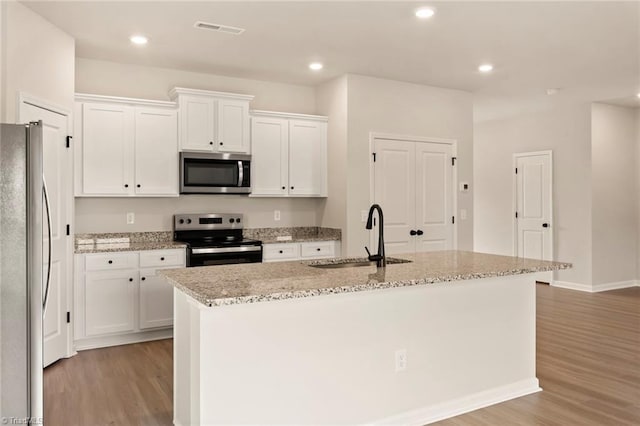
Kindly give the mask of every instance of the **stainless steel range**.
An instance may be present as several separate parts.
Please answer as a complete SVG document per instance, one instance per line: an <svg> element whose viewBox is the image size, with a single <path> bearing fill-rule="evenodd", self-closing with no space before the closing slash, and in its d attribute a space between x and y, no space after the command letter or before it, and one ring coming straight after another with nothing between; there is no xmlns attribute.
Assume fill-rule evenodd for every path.
<svg viewBox="0 0 640 426"><path fill-rule="evenodd" d="M187 247L186 263L188 267L226 264L249 263L262 262L262 241L243 239L243 214L181 214L174 216L174 240L186 243Z"/></svg>

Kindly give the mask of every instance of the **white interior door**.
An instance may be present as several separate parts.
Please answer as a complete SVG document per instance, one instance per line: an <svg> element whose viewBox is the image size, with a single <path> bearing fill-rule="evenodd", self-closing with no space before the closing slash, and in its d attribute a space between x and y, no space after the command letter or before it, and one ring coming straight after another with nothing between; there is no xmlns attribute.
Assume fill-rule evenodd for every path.
<svg viewBox="0 0 640 426"><path fill-rule="evenodd" d="M72 192L72 166L70 149L66 149L66 137L68 133L68 117L23 102L20 111L20 120L24 122L43 120L43 128L44 174L48 192L51 220L51 265L44 264L45 272L49 266L51 270L48 299L43 321L44 347L44 367L62 358L67 357L68 327L66 314L68 310L67 294L70 278L69 265L71 261L69 247L70 236L66 234L66 225L70 224ZM48 243L47 220L44 216L44 261L48 261Z"/></svg>
<svg viewBox="0 0 640 426"><path fill-rule="evenodd" d="M449 250L453 249L453 196L452 180L453 174L452 159L452 146L448 144L430 143L415 143L416 151L416 219L415 228L417 233L416 237L416 252L428 251Z"/></svg>
<svg viewBox="0 0 640 426"><path fill-rule="evenodd" d="M454 249L453 200L453 167L451 166L452 146L447 144L387 139L375 139L374 144L375 153L374 172L374 201L383 208L385 221L384 228L386 254L393 254Z"/></svg>
<svg viewBox="0 0 640 426"><path fill-rule="evenodd" d="M521 257L544 260L553 260L552 204L552 152L543 153L516 154L515 158L516 172L516 238L517 256Z"/></svg>
<svg viewBox="0 0 640 426"><path fill-rule="evenodd" d="M385 245L386 254L415 252L415 237L411 235L411 230L414 229L416 208L416 178L415 143L406 141L382 139L375 139L375 146L376 158L374 163L375 171L374 176L375 200L383 209L385 221L384 225Z"/></svg>

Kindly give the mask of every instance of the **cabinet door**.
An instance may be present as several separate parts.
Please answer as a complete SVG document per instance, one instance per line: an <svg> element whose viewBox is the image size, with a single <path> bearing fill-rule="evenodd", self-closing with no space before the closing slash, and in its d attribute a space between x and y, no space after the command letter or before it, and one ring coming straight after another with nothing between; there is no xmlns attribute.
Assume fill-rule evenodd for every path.
<svg viewBox="0 0 640 426"><path fill-rule="evenodd" d="M177 111L155 108L135 108L135 193L142 195L178 195L178 164L179 160L177 126Z"/></svg>
<svg viewBox="0 0 640 426"><path fill-rule="evenodd" d="M180 121L180 150L205 151L209 152L214 150L214 130L215 108L215 101L211 98L184 95L179 97Z"/></svg>
<svg viewBox="0 0 640 426"><path fill-rule="evenodd" d="M251 121L252 167L252 195L283 196L288 195L288 121L284 119L279 119L259 117L252 117Z"/></svg>
<svg viewBox="0 0 640 426"><path fill-rule="evenodd" d="M250 153L250 137L249 133L250 129L249 118L249 102L222 99L218 101L217 110L218 110L217 131L217 147L218 151L223 152Z"/></svg>
<svg viewBox="0 0 640 426"><path fill-rule="evenodd" d="M85 278L85 324L86 336L97 336L111 333L130 332L135 330L135 299L138 283L138 270L120 270L113 271L87 272Z"/></svg>
<svg viewBox="0 0 640 426"><path fill-rule="evenodd" d="M289 120L289 195L308 196L326 196L326 123L314 121L296 120Z"/></svg>
<svg viewBox="0 0 640 426"><path fill-rule="evenodd" d="M134 140L134 111L133 107L121 105L84 103L83 107L82 128L82 195L126 195L133 194L134 187L133 176Z"/></svg>
<svg viewBox="0 0 640 426"><path fill-rule="evenodd" d="M162 327L167 327L173 325L173 286L168 283L165 278L156 275L157 269L144 269L140 271L139 323L139 328L144 329Z"/></svg>

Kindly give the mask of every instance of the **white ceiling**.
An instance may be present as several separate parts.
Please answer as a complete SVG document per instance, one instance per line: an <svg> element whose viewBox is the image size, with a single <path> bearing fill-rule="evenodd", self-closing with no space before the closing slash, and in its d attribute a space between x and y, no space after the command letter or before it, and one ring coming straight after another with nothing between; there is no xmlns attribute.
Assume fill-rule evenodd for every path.
<svg viewBox="0 0 640 426"><path fill-rule="evenodd" d="M543 96L546 88L562 88L559 95L579 93L594 100L619 99L631 106L640 104L635 94L640 92L640 2L399 2L244 2L103 2L87 1L65 2L26 2L26 5L76 38L78 57L98 59L308 85L315 85L344 73L353 73L475 92L488 100L533 95ZM244 28L245 32L238 36L195 29L192 24L198 20ZM423 21L413 15L419 5L434 5L438 12L432 19ZM132 33L143 33L151 39L143 48L132 46L128 39ZM484 62L494 63L495 71L487 75L477 72L477 66ZM312 72L306 66L317 59L326 65L321 72Z"/></svg>

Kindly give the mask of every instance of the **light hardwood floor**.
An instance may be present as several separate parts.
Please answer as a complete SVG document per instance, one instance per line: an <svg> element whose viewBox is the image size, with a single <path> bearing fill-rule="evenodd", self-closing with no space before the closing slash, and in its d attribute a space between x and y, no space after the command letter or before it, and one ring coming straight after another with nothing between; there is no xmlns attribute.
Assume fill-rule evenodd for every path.
<svg viewBox="0 0 640 426"><path fill-rule="evenodd" d="M544 391L496 405L437 423L443 426L483 426L522 425L595 426L640 425L640 288L635 288L592 294L537 285L537 346L538 377ZM77 356L57 363L45 370L45 422L46 426L99 425L172 425L172 340L165 340L82 352Z"/></svg>

